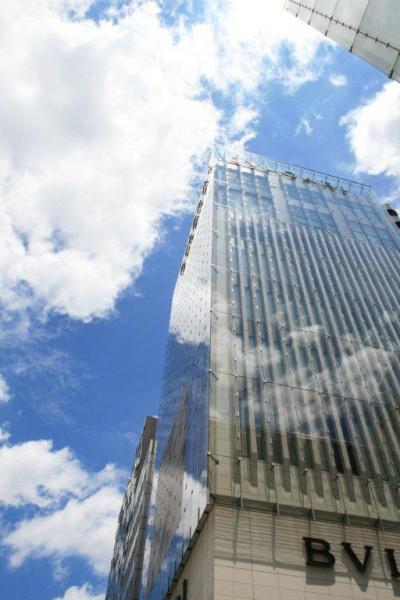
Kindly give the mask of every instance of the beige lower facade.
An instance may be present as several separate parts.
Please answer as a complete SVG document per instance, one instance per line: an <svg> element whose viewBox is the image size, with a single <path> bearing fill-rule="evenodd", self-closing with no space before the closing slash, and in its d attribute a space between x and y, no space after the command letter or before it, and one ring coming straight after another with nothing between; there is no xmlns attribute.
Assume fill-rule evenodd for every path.
<svg viewBox="0 0 400 600"><path fill-rule="evenodd" d="M186 563L170 593L171 600L309 600L328 599L337 600L348 599L385 600L400 597L400 575L393 578L387 548L396 561L400 571L400 537L399 532L285 515L279 515L263 511L215 504L210 508L195 542L186 558ZM316 553L310 557L322 562L327 558L317 552L324 548L317 540L322 540L330 545L329 552L336 558L333 566L308 566L304 537L314 539L311 544ZM341 543L350 543L356 557L351 557ZM367 551L365 546L371 546L365 566L365 572L360 572ZM356 564L357 557L360 563L357 568Z"/></svg>

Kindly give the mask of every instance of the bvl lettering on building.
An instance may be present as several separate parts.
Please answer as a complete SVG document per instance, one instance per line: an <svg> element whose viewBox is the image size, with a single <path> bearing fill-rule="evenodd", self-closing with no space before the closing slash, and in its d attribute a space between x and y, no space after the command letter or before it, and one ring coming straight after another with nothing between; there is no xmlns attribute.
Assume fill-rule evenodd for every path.
<svg viewBox="0 0 400 600"><path fill-rule="evenodd" d="M335 556L328 541L320 538L307 537L303 537L305 549L306 563L308 566L312 566L326 568L334 567L336 561ZM345 553L360 573L365 573L368 569L372 553L374 548L370 545L364 545L364 555L358 555L350 542L342 542L341 545ZM400 578L400 571L396 560L394 548L384 548L384 552L387 558L388 564L390 568L391 577L396 578Z"/></svg>

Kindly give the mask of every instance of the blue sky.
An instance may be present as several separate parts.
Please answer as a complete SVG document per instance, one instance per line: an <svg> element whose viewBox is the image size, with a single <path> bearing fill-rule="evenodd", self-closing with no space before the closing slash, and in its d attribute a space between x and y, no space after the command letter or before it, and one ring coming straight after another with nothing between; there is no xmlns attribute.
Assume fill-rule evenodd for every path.
<svg viewBox="0 0 400 600"><path fill-rule="evenodd" d="M0 575L2 596L8 600L102 600L104 594L117 513L145 414L157 414L171 298L209 148L214 141L226 142L261 154L372 184L379 199L399 206L400 156L400 86L361 60L338 47L282 11L281 0L232 0L180 2L61 0L7 0L1 4L0 72L3 90L0 102L0 288L1 292L0 411Z"/></svg>

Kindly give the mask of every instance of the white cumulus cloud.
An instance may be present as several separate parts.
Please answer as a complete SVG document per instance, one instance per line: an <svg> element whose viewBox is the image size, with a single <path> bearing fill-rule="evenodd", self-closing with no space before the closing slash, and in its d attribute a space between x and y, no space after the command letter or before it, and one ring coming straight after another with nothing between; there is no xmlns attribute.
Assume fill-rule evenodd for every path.
<svg viewBox="0 0 400 600"><path fill-rule="evenodd" d="M7 529L0 542L8 550L10 565L19 567L29 557L34 558L49 557L55 566L55 578L63 567L62 560L68 557L77 556L85 559L95 572L104 575L108 572L117 518L122 498L120 487L127 474L110 465L97 472L87 471L69 448L54 450L50 440L37 440L14 445L0 446L0 503L5 507L19 507L30 505L30 517L19 520Z"/></svg>
<svg viewBox="0 0 400 600"><path fill-rule="evenodd" d="M64 507L49 514L33 516L33 518L20 521L13 530L4 537L3 542L10 552L10 564L14 567L18 567L28 558L41 558L45 557L57 560L75 556L86 560L95 573L105 576L109 570L115 532L117 516L121 505L122 497L118 490L114 487L107 486L82 500L70 499Z"/></svg>
<svg viewBox="0 0 400 600"><path fill-rule="evenodd" d="M87 583L80 587L74 586L67 589L62 597L53 598L55 600L104 600L105 594L94 594L91 586Z"/></svg>
<svg viewBox="0 0 400 600"><path fill-rule="evenodd" d="M384 174L400 178L400 85L395 82L387 82L379 92L340 119L340 124L346 127L346 136L355 157L356 172L364 172L375 175Z"/></svg>
<svg viewBox="0 0 400 600"><path fill-rule="evenodd" d="M2 375L0 373L0 403L8 403L11 398L11 396L9 388L7 383Z"/></svg>
<svg viewBox="0 0 400 600"><path fill-rule="evenodd" d="M78 497L82 497L102 486L118 482L122 473L112 465L106 466L102 471L93 474L86 471L69 448L63 448L59 450L53 450L51 440L36 440L8 446L0 447L0 505L19 507L25 504L31 504L41 507L51 507L58 503L67 494Z"/></svg>
<svg viewBox="0 0 400 600"><path fill-rule="evenodd" d="M4 218L1 227L0 269L3 275L2 296L8 309L15 309L38 302L50 309L81 319L105 315L113 306L118 295L140 272L144 258L158 239L161 217L177 213L187 207L189 185L193 170L192 158L199 159L216 134L218 112L207 97L195 97L199 89L199 78L203 73L198 63L196 32L192 32L193 51L185 33L177 42L172 32L162 27L154 3L147 3L128 14L117 24L102 20L99 25L87 20L69 21L57 9L58 3L42 1L39 5L14 0L0 4L0 19L2 23L0 71L3 83L3 92L0 99L0 164L2 175L0 201ZM11 47L19 49L11 66L7 56Z"/></svg>
<svg viewBox="0 0 400 600"><path fill-rule="evenodd" d="M84 17L91 0L6 0L0 3L0 74L2 85L0 100L0 282L0 294L3 311L55 311L83 321L108 315L120 294L138 278L144 260L162 235L163 217L185 211L190 204L190 185L199 163L218 134L222 113L212 100L210 90L217 89L228 95L234 104L229 113L234 115L244 96L255 95L268 79L280 79L292 93L298 86L319 76L321 61L314 61L317 50L325 41L282 10L282 0L223 0L207 4L205 21L190 25L182 21L168 28L163 22L156 2L132 2L119 9L115 3L113 19L102 18L96 23ZM248 121L244 119L243 143L254 135ZM290 66L280 59L284 44L291 52ZM232 127L236 130L243 115L240 111Z"/></svg>

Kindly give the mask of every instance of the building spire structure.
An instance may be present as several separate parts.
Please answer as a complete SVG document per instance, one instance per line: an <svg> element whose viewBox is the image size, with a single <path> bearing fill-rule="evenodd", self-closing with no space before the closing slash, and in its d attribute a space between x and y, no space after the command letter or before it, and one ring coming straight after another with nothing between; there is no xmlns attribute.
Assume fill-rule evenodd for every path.
<svg viewBox="0 0 400 600"><path fill-rule="evenodd" d="M173 298L157 439L154 496L145 549L142 597L148 600L226 600L276 598L307 600L325 594L334 599L374 594L376 598L392 598L398 593L400 562L400 294L400 231L387 209L378 205L369 186L252 154L217 146L213 150L188 239Z"/></svg>

